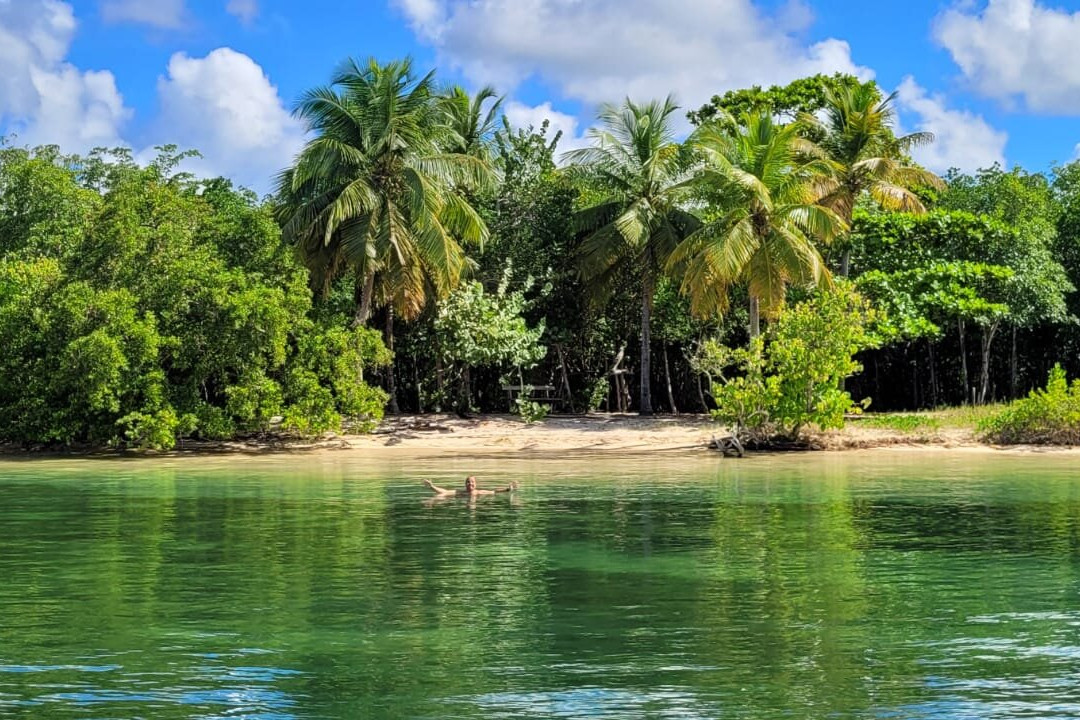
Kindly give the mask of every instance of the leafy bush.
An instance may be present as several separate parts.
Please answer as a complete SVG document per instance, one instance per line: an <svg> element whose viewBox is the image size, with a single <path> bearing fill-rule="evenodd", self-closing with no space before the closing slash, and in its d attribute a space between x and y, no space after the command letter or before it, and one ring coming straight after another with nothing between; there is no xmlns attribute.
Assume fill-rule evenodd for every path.
<svg viewBox="0 0 1080 720"><path fill-rule="evenodd" d="M457 400L459 410L471 409L470 369L480 367L500 369L515 368L519 371L535 366L547 353L547 348L539 343L545 329L542 323L530 328L523 315L526 308L525 289L509 292L509 268L495 293L487 292L481 282L465 283L439 303L433 325L438 346L444 360L458 378L459 396Z"/></svg>
<svg viewBox="0 0 1080 720"><path fill-rule="evenodd" d="M548 405L539 402L526 397L526 393L532 389L527 387L522 394L517 397L515 401L516 410L519 416L525 423L530 424L544 420L549 414L550 409Z"/></svg>
<svg viewBox="0 0 1080 720"><path fill-rule="evenodd" d="M713 412L714 419L726 424L752 444L764 444L775 438L797 440L808 423L824 429L843 428L845 413L862 410L841 387L841 380L862 369L853 358L855 353L872 345L875 341L868 329L876 316L865 300L849 289L839 288L835 291L820 293L809 300L783 310L766 337L758 337L746 348L731 349L713 342L704 343L695 365L719 380L712 385L712 393L718 408Z"/></svg>
<svg viewBox="0 0 1080 720"><path fill-rule="evenodd" d="M0 347L0 440L27 443L76 443L168 449L183 435L222 440L239 432L266 431L273 416L285 416L285 428L309 435L340 427L342 416L358 417L362 429L381 417L386 394L364 382L364 371L391 360L378 331L346 329L345 317L315 319L307 273L280 241L280 232L268 206L221 180L200 181L169 173L181 157L167 152L148 167L139 167L125 151L92 154L89 158L64 158L49 150L0 149Z"/></svg>
<svg viewBox="0 0 1080 720"><path fill-rule="evenodd" d="M1040 444L1073 445L1080 444L1080 378L1069 384L1065 371L1058 364L1050 372L1046 388L1033 390L1028 397L1014 402L998 413L980 422L979 429L985 439L1002 444Z"/></svg>
<svg viewBox="0 0 1080 720"><path fill-rule="evenodd" d="M588 394L587 410L595 413L608 397L610 392L610 381L605 377L597 379L591 386Z"/></svg>

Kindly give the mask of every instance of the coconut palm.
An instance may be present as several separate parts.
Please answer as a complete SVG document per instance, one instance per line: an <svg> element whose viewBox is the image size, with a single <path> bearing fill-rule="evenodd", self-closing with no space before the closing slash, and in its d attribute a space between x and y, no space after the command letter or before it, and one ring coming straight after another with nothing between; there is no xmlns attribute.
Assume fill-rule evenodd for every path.
<svg viewBox="0 0 1080 720"><path fill-rule="evenodd" d="M907 161L907 154L911 149L933 141L932 133L921 132L898 137L894 134L895 112L893 105L895 93L884 98L874 83L830 87L825 91L824 119L805 114L799 119L804 125L813 126L823 137L820 146L834 166L834 173L826 178L821 203L835 211L849 226L857 201L866 194L886 210L919 213L926 212L923 204L911 188L919 186L941 188L945 185L936 175ZM850 268L850 246L845 243L840 264L840 274L847 278Z"/></svg>
<svg viewBox="0 0 1080 720"><path fill-rule="evenodd" d="M746 282L750 297L750 336L759 335L759 313L774 314L783 305L788 285L827 285L832 281L816 244L829 242L845 225L834 211L819 204L820 188L832 169L816 147L801 136L798 125L778 125L768 114L743 115L740 126L726 119L701 126L689 140L705 163L694 182L715 203L706 222L679 245L668 264L682 276L682 291L690 298L692 311L699 316L726 310L731 286Z"/></svg>
<svg viewBox="0 0 1080 720"><path fill-rule="evenodd" d="M672 115L678 108L670 96L666 100L637 104L627 99L621 106L603 105L598 115L599 127L590 130L591 146L566 153L563 158L571 163L569 170L596 189L601 200L578 212L575 219L583 238L577 253L583 279L598 293L605 300L616 277L629 267L639 278L641 290L641 341L639 413L652 414L650 384L651 362L651 314L656 284L673 249L699 224L695 217L677 205L690 167L687 154L674 138Z"/></svg>
<svg viewBox="0 0 1080 720"><path fill-rule="evenodd" d="M307 91L294 110L314 136L304 147L293 166L279 176L280 215L285 239L294 244L312 272L313 280L324 288L347 272L354 273L356 301L354 324L366 323L379 296L405 318L417 316L432 295L440 298L456 286L468 263L462 244L481 243L488 233L484 222L462 194L462 189L480 187L490 180L490 165L483 159L452 151L456 136L447 126L435 92L433 73L417 78L409 59L387 63L347 61L333 77L331 85Z"/></svg>
<svg viewBox="0 0 1080 720"><path fill-rule="evenodd" d="M487 158L489 153L489 140L494 134L503 100L491 86L485 86L471 97L465 89L455 85L444 94L440 101L440 106L445 117L445 121L452 133L446 149L455 152L480 157Z"/></svg>

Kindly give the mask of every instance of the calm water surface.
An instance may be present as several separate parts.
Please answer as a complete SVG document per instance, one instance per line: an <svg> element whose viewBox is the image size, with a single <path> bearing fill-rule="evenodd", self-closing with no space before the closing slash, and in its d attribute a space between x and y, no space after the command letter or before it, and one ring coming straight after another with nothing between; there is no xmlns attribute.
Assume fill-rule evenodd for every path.
<svg viewBox="0 0 1080 720"><path fill-rule="evenodd" d="M432 458L410 463L333 455L217 459L0 462L0 718L172 718L285 720L320 718L1080 718L1080 475L1075 457L896 452L734 460L661 454L604 461L576 456L522 460ZM518 479L524 490L513 497L431 503L419 481L424 476L455 485L470 470L491 484Z"/></svg>

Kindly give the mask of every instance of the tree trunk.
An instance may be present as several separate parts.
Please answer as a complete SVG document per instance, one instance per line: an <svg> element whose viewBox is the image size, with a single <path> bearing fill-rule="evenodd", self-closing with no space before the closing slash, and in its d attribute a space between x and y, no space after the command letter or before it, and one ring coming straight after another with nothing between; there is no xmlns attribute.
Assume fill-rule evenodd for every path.
<svg viewBox="0 0 1080 720"><path fill-rule="evenodd" d="M421 381L419 375L419 370L417 357L414 352L413 359L413 368L414 384L416 389L417 403L416 407L418 414L423 414L424 412L422 389Z"/></svg>
<svg viewBox="0 0 1080 720"><path fill-rule="evenodd" d="M936 367L934 351L934 344L932 340L928 338L927 340L929 360L930 390L930 399L931 407L938 407L938 388L936 374Z"/></svg>
<svg viewBox="0 0 1080 720"><path fill-rule="evenodd" d="M1018 390L1018 360L1017 337L1017 326L1014 324L1011 329L1011 344L1010 367L1010 399L1016 399Z"/></svg>
<svg viewBox="0 0 1080 720"><path fill-rule="evenodd" d="M751 339L757 338L760 334L760 314L759 299L751 295L749 302L749 334Z"/></svg>
<svg viewBox="0 0 1080 720"><path fill-rule="evenodd" d="M914 351L913 345L910 341L905 348L905 354L912 357L912 399L913 401L912 406L916 411L920 408L918 363L917 356Z"/></svg>
<svg viewBox="0 0 1080 720"><path fill-rule="evenodd" d="M437 401L436 410L441 411L444 406L443 404L446 400L445 389L445 373L441 355L440 353L436 353L436 375Z"/></svg>
<svg viewBox="0 0 1080 720"><path fill-rule="evenodd" d="M847 278L849 275L850 269L851 249L849 245L842 252L839 273L841 277Z"/></svg>
<svg viewBox="0 0 1080 720"><path fill-rule="evenodd" d="M668 347L666 341L663 346L663 352L664 366L668 399L672 415L678 415L678 410L674 398L671 377L668 353Z"/></svg>
<svg viewBox="0 0 1080 720"><path fill-rule="evenodd" d="M991 350L993 340L999 325L997 321L988 326L984 326L982 334L981 353L981 358L982 362L980 376L979 404L987 404L989 397L990 383L989 374L989 370Z"/></svg>
<svg viewBox="0 0 1080 720"><path fill-rule="evenodd" d="M460 375L460 383L458 400L455 409L458 414L463 417L467 416L471 411L471 375L470 368L466 366L462 371Z"/></svg>
<svg viewBox="0 0 1080 720"><path fill-rule="evenodd" d="M386 344L391 353L391 360L388 367L388 387L389 401L388 412L392 415L399 415L400 411L396 391L396 373L394 351L394 310L392 305L387 307L386 327L385 331L386 337Z"/></svg>
<svg viewBox="0 0 1080 720"><path fill-rule="evenodd" d="M696 386L700 404L703 412L708 414L709 408L705 398L705 394L702 385L702 377L701 373L695 373L696 377Z"/></svg>
<svg viewBox="0 0 1080 720"><path fill-rule="evenodd" d="M969 395L969 376L965 340L965 325L963 319L958 319L959 345L961 364L961 372L963 388L963 404L967 404Z"/></svg>
<svg viewBox="0 0 1080 720"><path fill-rule="evenodd" d="M555 346L558 356L560 365L563 390L565 397L566 408L570 413L574 412L573 396L568 377L568 373L563 348L561 343L556 343Z"/></svg>
<svg viewBox="0 0 1080 720"><path fill-rule="evenodd" d="M878 353L874 353L874 398L881 399L880 365Z"/></svg>
<svg viewBox="0 0 1080 720"><path fill-rule="evenodd" d="M374 271L368 271L364 278L362 285L358 282L354 296L357 306L356 312L353 321L353 327L359 327L365 325L370 318L373 292L374 286Z"/></svg>
<svg viewBox="0 0 1080 720"><path fill-rule="evenodd" d="M639 415L653 415L651 400L651 315L655 285L655 281L650 271L646 269L642 281L641 338Z"/></svg>

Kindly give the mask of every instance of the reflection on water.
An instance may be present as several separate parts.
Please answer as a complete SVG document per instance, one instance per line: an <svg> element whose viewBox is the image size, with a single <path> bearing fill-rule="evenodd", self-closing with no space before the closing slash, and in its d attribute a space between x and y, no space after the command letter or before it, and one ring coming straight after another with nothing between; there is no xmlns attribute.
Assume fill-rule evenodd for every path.
<svg viewBox="0 0 1080 720"><path fill-rule="evenodd" d="M387 462L345 455L144 461L45 461L0 463L0 717L55 718L627 718L841 717L846 718L1080 718L1080 482L1069 456L997 457L956 454L877 453L732 460L680 455L598 460L586 458L449 458ZM490 486L518 479L525 489L515 496L430 504L419 477L455 485L470 471Z"/></svg>

